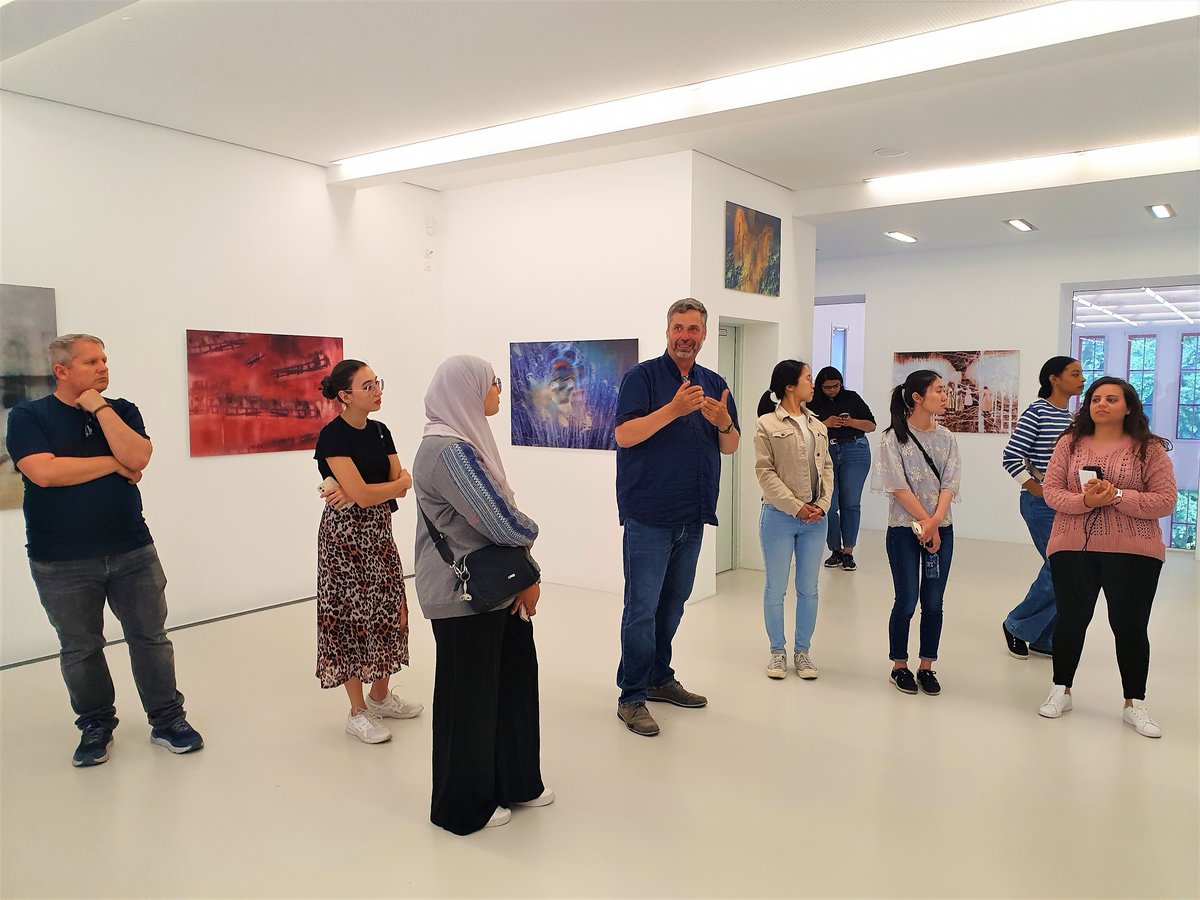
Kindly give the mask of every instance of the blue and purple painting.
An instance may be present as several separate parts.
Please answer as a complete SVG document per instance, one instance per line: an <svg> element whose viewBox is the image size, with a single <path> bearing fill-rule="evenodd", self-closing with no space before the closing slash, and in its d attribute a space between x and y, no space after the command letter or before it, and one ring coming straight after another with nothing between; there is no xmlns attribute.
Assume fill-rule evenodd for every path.
<svg viewBox="0 0 1200 900"><path fill-rule="evenodd" d="M616 450L614 432L619 387L624 374L637 363L638 339L589 341L522 342L510 344L510 364L512 445L582 449Z"/></svg>

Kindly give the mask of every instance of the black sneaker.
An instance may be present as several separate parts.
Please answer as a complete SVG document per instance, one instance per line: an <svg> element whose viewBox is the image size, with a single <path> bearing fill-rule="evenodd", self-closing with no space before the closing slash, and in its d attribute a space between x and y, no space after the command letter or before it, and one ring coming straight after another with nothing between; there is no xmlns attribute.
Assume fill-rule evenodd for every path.
<svg viewBox="0 0 1200 900"><path fill-rule="evenodd" d="M72 765L76 767L88 767L102 764L108 760L111 746L113 741L112 730L101 726L87 726L83 731L80 742L72 758Z"/></svg>
<svg viewBox="0 0 1200 900"><path fill-rule="evenodd" d="M853 555L848 553L842 553L840 565L843 571L855 571L857 568Z"/></svg>
<svg viewBox="0 0 1200 900"><path fill-rule="evenodd" d="M843 555L841 551L834 550L831 554L824 562L824 567L829 568L839 568L842 564Z"/></svg>
<svg viewBox="0 0 1200 900"><path fill-rule="evenodd" d="M941 689L934 670L930 669L917 669L916 677L922 691L928 695L935 696L940 694Z"/></svg>
<svg viewBox="0 0 1200 900"><path fill-rule="evenodd" d="M911 671L907 668L893 668L890 676L891 680L897 689L906 694L916 694L918 691L917 684Z"/></svg>
<svg viewBox="0 0 1200 900"><path fill-rule="evenodd" d="M1052 648L1041 648L1030 644L1028 648L1029 653L1048 658L1053 658L1053 652Z"/></svg>
<svg viewBox="0 0 1200 900"><path fill-rule="evenodd" d="M1006 626L1002 624L1003 631L1009 655L1018 660L1027 660L1029 655L1029 648L1025 641L1018 638L1009 632Z"/></svg>
<svg viewBox="0 0 1200 900"><path fill-rule="evenodd" d="M203 739L182 716L167 726L156 727L151 730L151 742L161 746L176 754L183 754L201 749L204 745Z"/></svg>

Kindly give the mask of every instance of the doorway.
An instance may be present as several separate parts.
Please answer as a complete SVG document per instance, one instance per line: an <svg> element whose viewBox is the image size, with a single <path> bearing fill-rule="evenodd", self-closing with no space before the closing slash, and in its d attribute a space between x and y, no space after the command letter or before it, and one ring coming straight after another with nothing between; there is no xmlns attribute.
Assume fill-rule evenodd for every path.
<svg viewBox="0 0 1200 900"><path fill-rule="evenodd" d="M722 458L717 505L716 554L716 572L720 574L737 567L739 540L740 480L738 476L745 437L734 454ZM728 383L731 396L736 398L743 396L740 390L743 347L742 325L719 323L718 328L718 371ZM748 412L739 408L744 436Z"/></svg>

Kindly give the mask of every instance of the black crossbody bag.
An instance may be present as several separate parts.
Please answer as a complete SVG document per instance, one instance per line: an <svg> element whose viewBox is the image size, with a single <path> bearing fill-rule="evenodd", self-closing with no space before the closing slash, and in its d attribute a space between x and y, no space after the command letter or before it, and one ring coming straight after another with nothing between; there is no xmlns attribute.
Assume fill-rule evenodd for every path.
<svg viewBox="0 0 1200 900"><path fill-rule="evenodd" d="M456 590L461 590L461 599L469 604L475 613L487 613L539 581L540 574L526 548L490 544L467 554L456 562L446 543L445 536L435 528L418 501L418 505L431 538L443 559L456 575Z"/></svg>

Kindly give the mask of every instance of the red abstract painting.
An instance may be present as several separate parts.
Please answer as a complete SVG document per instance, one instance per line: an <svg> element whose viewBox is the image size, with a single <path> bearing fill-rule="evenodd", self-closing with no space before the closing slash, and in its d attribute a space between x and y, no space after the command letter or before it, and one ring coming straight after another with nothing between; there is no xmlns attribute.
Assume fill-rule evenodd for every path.
<svg viewBox="0 0 1200 900"><path fill-rule="evenodd" d="M342 338L187 330L187 342L190 449L192 457L313 449L321 427L340 411L339 405L320 396L320 381L343 357Z"/></svg>

